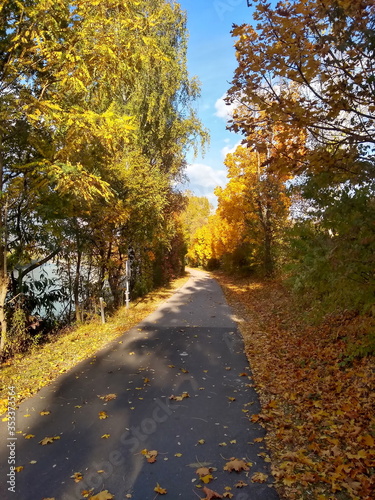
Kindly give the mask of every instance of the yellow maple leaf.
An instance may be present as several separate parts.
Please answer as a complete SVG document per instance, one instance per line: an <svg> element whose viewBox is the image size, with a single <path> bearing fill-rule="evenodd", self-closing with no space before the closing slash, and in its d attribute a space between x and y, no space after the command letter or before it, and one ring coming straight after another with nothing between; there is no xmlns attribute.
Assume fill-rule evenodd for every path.
<svg viewBox="0 0 375 500"><path fill-rule="evenodd" d="M213 476L210 474L206 474L208 475L200 476L200 479L203 483L208 484L212 479L213 481Z"/></svg>
<svg viewBox="0 0 375 500"><path fill-rule="evenodd" d="M156 487L154 489L155 492L161 495L163 495L167 493L167 490L163 488L158 484L160 483L157 483Z"/></svg>
<svg viewBox="0 0 375 500"><path fill-rule="evenodd" d="M108 418L108 414L104 411L100 411L102 412L99 412L98 417L99 415L99 419L104 419Z"/></svg>
<svg viewBox="0 0 375 500"><path fill-rule="evenodd" d="M31 439L35 437L36 436L32 434L28 434L24 436L26 440L27 439Z"/></svg>
<svg viewBox="0 0 375 500"><path fill-rule="evenodd" d="M17 472L19 472L23 470L25 468L22 466L18 466L13 469Z"/></svg>
<svg viewBox="0 0 375 500"><path fill-rule="evenodd" d="M51 414L51 411L48 410L44 410L40 412L40 416L41 414L42 416Z"/></svg>
<svg viewBox="0 0 375 500"><path fill-rule="evenodd" d="M110 434L104 434L100 437L103 439L108 439L110 436Z"/></svg>

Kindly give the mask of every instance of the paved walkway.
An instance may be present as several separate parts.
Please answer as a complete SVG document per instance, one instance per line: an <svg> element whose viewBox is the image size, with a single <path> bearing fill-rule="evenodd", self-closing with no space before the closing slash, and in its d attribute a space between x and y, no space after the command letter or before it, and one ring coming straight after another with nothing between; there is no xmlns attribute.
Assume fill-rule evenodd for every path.
<svg viewBox="0 0 375 500"><path fill-rule="evenodd" d="M275 500L279 497L269 483L252 482L255 473L269 474L269 464L264 459L264 443L253 441L264 436L264 430L247 417L260 411L257 395L252 387L251 376L241 338L219 285L204 272L193 270L187 283L151 315L91 359L81 363L34 396L21 404L17 414L16 466L24 466L23 470L16 473L15 493L10 491L8 458L11 454L13 439L7 439L6 424L1 423L0 485L2 499L29 500L81 500L83 491L93 490L93 495L107 489L116 499L153 500L157 495L154 489L158 482L168 492L163 498L174 500L192 500L205 497L203 490L205 486L221 494L231 493L234 500ZM229 472L223 468L232 457L252 463L248 470ZM202 466L209 467L213 480L206 485L195 471ZM154 463L149 463L142 450L156 450L158 454ZM46 446L39 443L46 437L53 438ZM248 485L241 488L234 487L240 480ZM254 479L262 480L265 476L257 474ZM169 399L172 394L178 399Z"/></svg>

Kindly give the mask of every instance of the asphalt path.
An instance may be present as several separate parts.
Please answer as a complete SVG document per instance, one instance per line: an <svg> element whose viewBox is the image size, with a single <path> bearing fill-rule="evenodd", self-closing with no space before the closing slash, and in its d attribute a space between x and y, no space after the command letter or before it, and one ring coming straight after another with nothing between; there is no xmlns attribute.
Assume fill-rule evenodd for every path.
<svg viewBox="0 0 375 500"><path fill-rule="evenodd" d="M1 499L30 500L81 500L91 490L92 496L107 489L116 499L152 500L160 497L154 490L157 484L168 491L162 498L174 500L192 500L205 497L203 486L222 494L231 492L233 500L277 500L278 496L271 483L267 452L263 441L264 429L248 417L261 411L241 339L231 311L217 282L204 272L192 269L190 279L168 300L142 322L92 357L82 362L20 405L16 415L16 434L10 437L6 422L1 422L1 448L0 463ZM233 458L243 460L249 470L229 471L223 468ZM209 467L212 480L206 485L195 471L201 467ZM144 450L157 451L156 461L149 463ZM11 466L24 467L18 472L13 472ZM241 488L234 486L241 481L248 485ZM51 438L43 445L44 438Z"/></svg>

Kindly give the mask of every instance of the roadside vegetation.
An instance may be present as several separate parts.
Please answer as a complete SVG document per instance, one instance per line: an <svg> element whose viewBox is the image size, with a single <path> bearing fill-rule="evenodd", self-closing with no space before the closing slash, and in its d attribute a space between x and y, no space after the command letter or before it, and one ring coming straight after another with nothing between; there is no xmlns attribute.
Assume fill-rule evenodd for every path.
<svg viewBox="0 0 375 500"><path fill-rule="evenodd" d="M352 311L346 311L328 316L316 325L307 324L303 311L291 293L280 282L236 277L217 272L215 276L221 284L228 300L240 320L239 324L245 343L245 348L262 406L261 414L251 416L253 421L262 424L267 430L267 444L272 458L272 470L277 487L283 498L294 500L313 498L317 500L371 500L375 485L374 462L375 456L375 416L373 411L375 403L375 366L373 356L364 356L369 350L369 341L374 341L375 321L374 316L364 316Z"/></svg>

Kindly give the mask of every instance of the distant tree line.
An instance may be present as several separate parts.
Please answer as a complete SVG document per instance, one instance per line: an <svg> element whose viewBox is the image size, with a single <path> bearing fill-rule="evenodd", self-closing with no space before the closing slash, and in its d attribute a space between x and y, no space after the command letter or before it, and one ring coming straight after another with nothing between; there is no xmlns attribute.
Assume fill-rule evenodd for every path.
<svg viewBox="0 0 375 500"><path fill-rule="evenodd" d="M188 255L191 263L208 267L221 266L230 270L259 273L269 277L282 275L306 305L322 313L347 308L374 314L375 292L375 49L375 6L373 0L293 0L272 5L267 0L255 0L254 22L233 27L238 65L226 100L237 106L228 128L243 135L242 145L226 157L229 181L225 189L217 188L218 210L195 234Z"/></svg>

